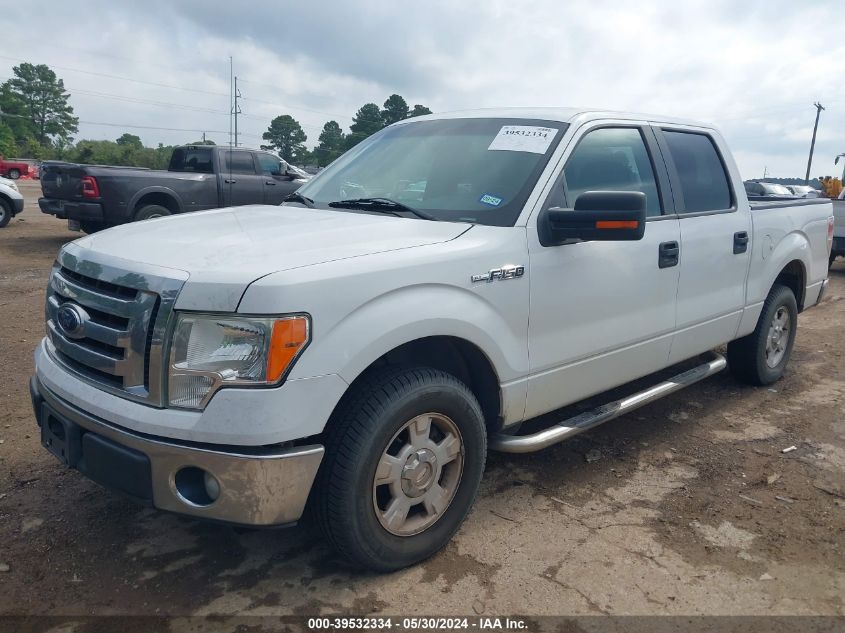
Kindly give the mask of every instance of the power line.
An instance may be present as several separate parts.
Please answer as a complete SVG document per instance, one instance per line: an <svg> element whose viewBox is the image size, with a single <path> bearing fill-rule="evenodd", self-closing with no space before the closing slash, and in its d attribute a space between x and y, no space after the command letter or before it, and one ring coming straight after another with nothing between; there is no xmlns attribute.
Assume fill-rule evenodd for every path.
<svg viewBox="0 0 845 633"><path fill-rule="evenodd" d="M153 82L115 75L61 66L52 64L50 67L70 72L76 72L89 75L114 79L135 83L160 87L210 95L217 96L229 96L227 94L173 85ZM20 62L26 62L26 60L0 54L0 58Z"/></svg>

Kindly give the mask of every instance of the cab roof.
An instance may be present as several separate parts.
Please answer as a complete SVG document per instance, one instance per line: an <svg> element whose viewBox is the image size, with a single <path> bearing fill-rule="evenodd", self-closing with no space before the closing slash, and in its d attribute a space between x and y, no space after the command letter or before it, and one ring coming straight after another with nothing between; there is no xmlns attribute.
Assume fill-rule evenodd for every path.
<svg viewBox="0 0 845 633"><path fill-rule="evenodd" d="M406 119L397 124L421 120L453 119L460 118L517 118L556 121L572 124L579 124L591 121L608 119L646 121L694 127L713 129L712 125L698 121L662 115L585 108L563 107L548 107L544 108L530 107L520 108L487 108L439 113Z"/></svg>

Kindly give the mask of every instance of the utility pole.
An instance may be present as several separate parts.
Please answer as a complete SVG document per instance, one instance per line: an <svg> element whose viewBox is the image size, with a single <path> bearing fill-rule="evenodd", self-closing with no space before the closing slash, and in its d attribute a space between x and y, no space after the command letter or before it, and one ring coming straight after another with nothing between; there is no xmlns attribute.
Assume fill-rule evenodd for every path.
<svg viewBox="0 0 845 633"><path fill-rule="evenodd" d="M232 122L234 106L233 105L233 59L230 55L230 108L229 131L229 147L232 148L233 138L233 120Z"/></svg>
<svg viewBox="0 0 845 633"><path fill-rule="evenodd" d="M237 84L238 79L236 75L234 78L234 106L233 110L234 120L234 146L238 148L238 115L242 112L238 104L238 99L241 98L240 92L238 91Z"/></svg>
<svg viewBox="0 0 845 633"><path fill-rule="evenodd" d="M202 134L202 138L203 146L206 142L206 133L204 130Z"/></svg>
<svg viewBox="0 0 845 633"><path fill-rule="evenodd" d="M825 108L818 102L816 102L812 105L817 109L809 156L805 180L805 185L809 183L811 167L813 156L816 137L820 114Z"/></svg>

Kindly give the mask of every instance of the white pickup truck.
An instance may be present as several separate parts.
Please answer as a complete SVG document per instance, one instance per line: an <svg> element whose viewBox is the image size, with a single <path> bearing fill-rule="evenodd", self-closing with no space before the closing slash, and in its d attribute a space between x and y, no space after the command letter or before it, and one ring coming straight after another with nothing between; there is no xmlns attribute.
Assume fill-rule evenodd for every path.
<svg viewBox="0 0 845 633"><path fill-rule="evenodd" d="M166 511L243 525L266 526L297 522L308 507L333 547L355 563L379 570L393 570L423 560L444 546L466 518L478 491L488 448L521 453L541 449L730 366L738 380L765 385L784 374L801 311L822 301L834 224L829 201L810 199L749 205L739 173L720 134L711 126L666 118L570 109L508 109L425 116L394 124L356 146L279 206L226 208L117 227L67 244L58 255L46 295L47 336L36 349L31 391L43 445L63 462L107 486ZM545 429L519 432L521 422L597 395L601 405ZM604 392L663 370L648 386L609 402ZM727 343L727 359L710 351Z"/></svg>

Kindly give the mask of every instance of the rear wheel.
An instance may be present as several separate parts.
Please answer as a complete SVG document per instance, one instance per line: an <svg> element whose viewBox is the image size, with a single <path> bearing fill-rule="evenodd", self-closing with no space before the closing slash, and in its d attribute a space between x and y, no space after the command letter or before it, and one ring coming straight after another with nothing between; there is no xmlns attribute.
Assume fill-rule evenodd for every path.
<svg viewBox="0 0 845 633"><path fill-rule="evenodd" d="M734 376L742 382L757 385L768 385L778 380L783 374L791 353L796 333L798 312L796 299L791 289L777 283L772 288L765 302L755 330L747 336L732 342L728 345L728 355L729 367Z"/></svg>
<svg viewBox="0 0 845 633"><path fill-rule="evenodd" d="M314 499L316 514L322 531L336 550L357 565L380 571L392 571L417 563L442 549L460 527L476 498L486 458L486 431L480 406L469 388L452 375L428 367L385 369L362 379L341 405L327 432L326 453Z"/></svg>
<svg viewBox="0 0 845 633"><path fill-rule="evenodd" d="M156 205L147 205L138 210L135 215L135 221L139 221L168 216L172 214L167 208L160 205Z"/></svg>
<svg viewBox="0 0 845 633"><path fill-rule="evenodd" d="M12 217L12 210L10 204L4 199L0 198L0 228L7 226L10 221Z"/></svg>
<svg viewBox="0 0 845 633"><path fill-rule="evenodd" d="M15 180L19 179L21 174L20 170L13 168L14 169L10 169L8 174L10 179Z"/></svg>

